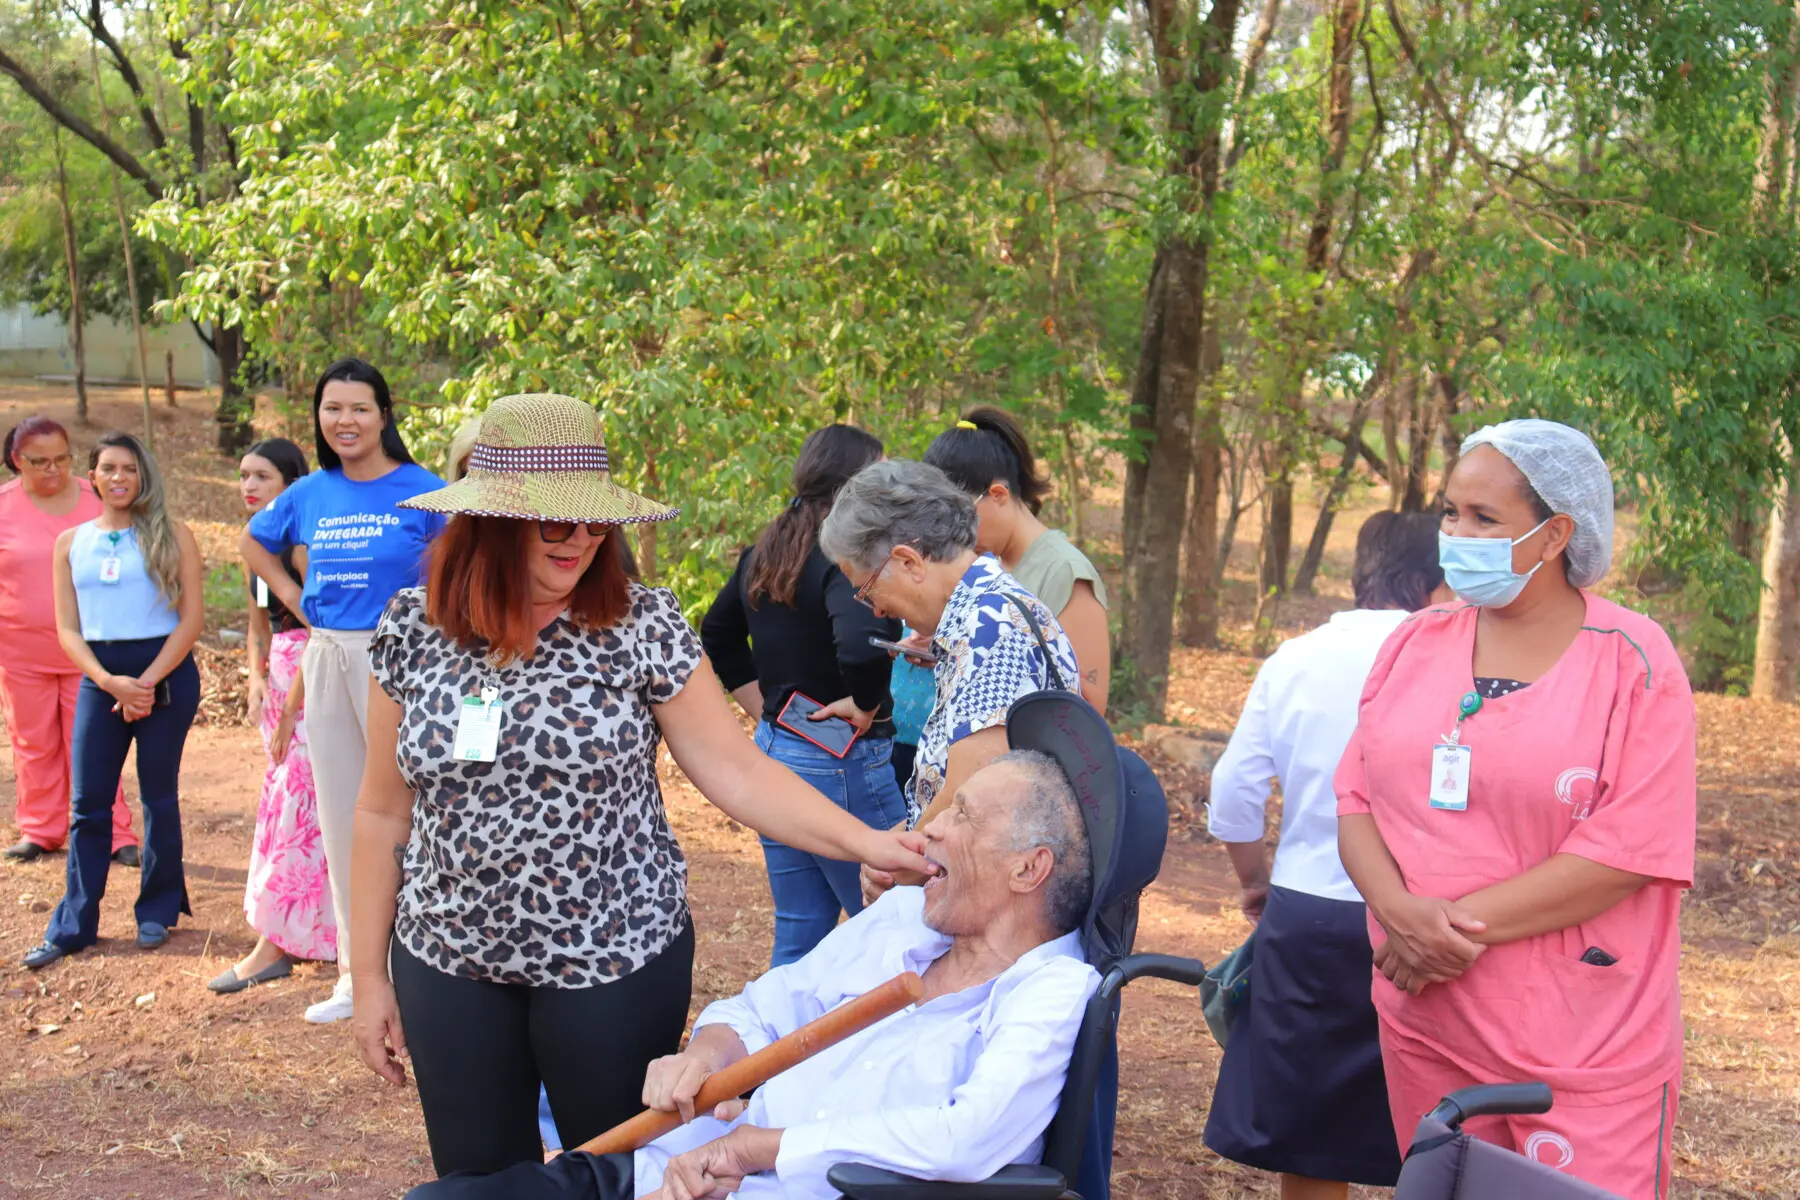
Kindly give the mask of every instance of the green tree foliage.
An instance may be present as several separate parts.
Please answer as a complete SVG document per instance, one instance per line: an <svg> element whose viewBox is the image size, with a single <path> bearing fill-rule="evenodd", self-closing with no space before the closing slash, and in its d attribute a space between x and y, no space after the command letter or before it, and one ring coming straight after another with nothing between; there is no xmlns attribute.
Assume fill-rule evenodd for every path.
<svg viewBox="0 0 1800 1200"><path fill-rule="evenodd" d="M1030 404L1045 421L1104 430L1117 371L1101 350L1107 326L1072 299L1108 243L1102 203L1055 203L1085 164L1104 165L1107 145L1140 137L1099 52L1087 53L1019 5L726 2L652 6L611 1L571 5L408 3L352 12L324 2L253 5L249 27L188 43L196 63L229 61L231 110L247 175L234 197L201 207L168 201L152 214L156 235L195 259L180 308L191 316L243 323L255 342L321 331L333 341L301 356L405 344L415 364L448 367L438 407L415 409L414 430L428 436L499 393L544 389L578 394L602 407L622 482L683 504L684 520L662 532L653 569L696 601L783 491L793 449L812 425L854 418L912 452L961 404L977 397ZM355 297L344 322L318 321L344 295Z"/></svg>
<svg viewBox="0 0 1800 1200"><path fill-rule="evenodd" d="M403 385L411 433L428 453L466 413L509 390L553 389L587 397L604 411L622 481L685 506L644 557L695 607L784 494L791 455L808 428L854 419L913 454L965 404L993 400L1021 410L1068 493L1092 488L1115 450L1131 459L1125 496L1176 497L1193 468L1183 636L1211 640L1222 569L1211 548L1250 509L1292 530L1303 585L1333 508L1383 486L1396 507L1430 507L1463 434L1494 417L1536 412L1590 428L1616 470L1635 536L1629 574L1687 640L1704 680L1728 685L1745 662L1763 520L1796 434L1792 186L1780 221L1758 209L1772 99L1794 6L1785 0L1486 0L1451 6L1419 0L1142 0L1130 4L709 0L671 5L585 0L530 5L428 0L369 6L247 0L226 13L201 0L158 0L163 68L195 110L217 115L197 152L174 138L148 158L171 183L143 227L191 264L174 310L242 329L289 383L303 387L327 358L353 350L379 360ZM1165 522L1125 551L1123 671L1156 675L1175 538ZM1203 295L1182 302L1202 344L1179 346L1180 387L1159 388L1144 315L1166 312L1152 277L1174 246L1204 254ZM1264 584L1286 585L1286 532L1264 544ZM1152 440L1192 428L1193 444L1158 474ZM1784 181L1797 161L1791 119L1779 128Z"/></svg>
<svg viewBox="0 0 1800 1200"><path fill-rule="evenodd" d="M70 301L50 118L15 89L0 88L0 174L0 303L27 303L38 311L68 318ZM77 256L87 313L130 321L130 303L119 224L112 203L107 161L87 145L65 134L62 139L76 228ZM93 103L93 80L84 49L55 30L47 33L23 19L23 13L0 14L0 42L29 45L50 68L44 72L62 93ZM132 246L145 318L154 302L173 291L174 279L158 251L140 241ZM125 196L130 214L144 206L141 190ZM116 91L109 94L109 103L123 107L125 100Z"/></svg>

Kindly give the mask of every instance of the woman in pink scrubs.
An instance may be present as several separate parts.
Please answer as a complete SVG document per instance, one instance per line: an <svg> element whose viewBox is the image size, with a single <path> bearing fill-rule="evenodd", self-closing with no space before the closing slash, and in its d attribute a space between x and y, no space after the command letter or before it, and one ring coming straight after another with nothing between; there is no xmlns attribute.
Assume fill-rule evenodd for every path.
<svg viewBox="0 0 1800 1200"><path fill-rule="evenodd" d="M1666 1197L1683 1062L1678 980L1680 891L1691 883L1695 833L1695 711L1686 675L1666 634L1655 622L1584 590L1607 573L1612 549L1612 478L1590 440L1569 427L1532 419L1488 427L1468 438L1446 488L1439 558L1463 604L1419 613L1389 637L1364 688L1357 729L1336 775L1343 863L1368 904L1376 967L1374 993L1396 1134L1404 1148L1418 1120L1443 1094L1476 1083L1542 1079L1556 1095L1551 1113L1472 1120L1470 1132L1626 1197Z"/></svg>
<svg viewBox="0 0 1800 1200"><path fill-rule="evenodd" d="M82 676L60 647L53 604L52 552L60 533L99 516L102 506L91 484L71 474L71 449L65 428L42 416L28 418L7 434L4 463L20 477L0 485L0 696L12 742L16 784L15 818L21 839L3 852L8 859L29 862L63 846L70 827L71 743L76 697ZM131 867L138 864L137 842L121 789L113 805L113 859Z"/></svg>

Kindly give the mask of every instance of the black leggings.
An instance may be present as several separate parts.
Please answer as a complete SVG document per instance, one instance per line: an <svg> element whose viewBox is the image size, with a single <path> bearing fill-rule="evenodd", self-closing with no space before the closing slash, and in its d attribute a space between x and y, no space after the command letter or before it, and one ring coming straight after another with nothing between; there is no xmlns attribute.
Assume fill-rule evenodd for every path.
<svg viewBox="0 0 1800 1200"><path fill-rule="evenodd" d="M449 975L411 955L396 938L391 944L390 967L436 1172L495 1172L517 1163L543 1160L537 1121L539 1084L544 1085L563 1145L571 1149L639 1112L646 1069L651 1060L678 1051L691 996L694 937L691 922L668 948L641 969L606 984L574 989L491 983Z"/></svg>

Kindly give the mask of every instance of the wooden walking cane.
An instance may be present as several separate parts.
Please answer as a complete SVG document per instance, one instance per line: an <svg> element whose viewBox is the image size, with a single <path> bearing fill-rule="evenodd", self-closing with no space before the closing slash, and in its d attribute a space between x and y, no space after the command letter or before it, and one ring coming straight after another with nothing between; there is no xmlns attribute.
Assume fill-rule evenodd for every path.
<svg viewBox="0 0 1800 1200"><path fill-rule="evenodd" d="M919 974L907 971L706 1078L693 1101L695 1114L709 1113L719 1104L741 1096L801 1062L922 999L925 987ZM678 1112L647 1110L577 1147L579 1151L595 1154L631 1152L683 1123Z"/></svg>

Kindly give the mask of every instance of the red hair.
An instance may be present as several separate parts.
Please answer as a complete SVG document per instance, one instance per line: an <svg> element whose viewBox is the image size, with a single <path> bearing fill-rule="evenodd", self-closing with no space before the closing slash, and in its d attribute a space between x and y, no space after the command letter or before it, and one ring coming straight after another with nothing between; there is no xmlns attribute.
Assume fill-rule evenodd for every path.
<svg viewBox="0 0 1800 1200"><path fill-rule="evenodd" d="M26 418L6 434L4 442L4 463L16 473L20 470L15 455L17 447L30 439L47 435L60 436L67 444L70 439L65 427L53 419L39 415L35 415Z"/></svg>
<svg viewBox="0 0 1800 1200"><path fill-rule="evenodd" d="M428 568L426 608L428 622L467 649L485 644L497 661L519 661L532 655L539 630L534 627L525 540L538 537L535 521L457 514L433 545ZM568 616L581 630L595 631L616 625L627 616L630 606L630 583L623 555L624 538L620 527L611 525L569 598Z"/></svg>

